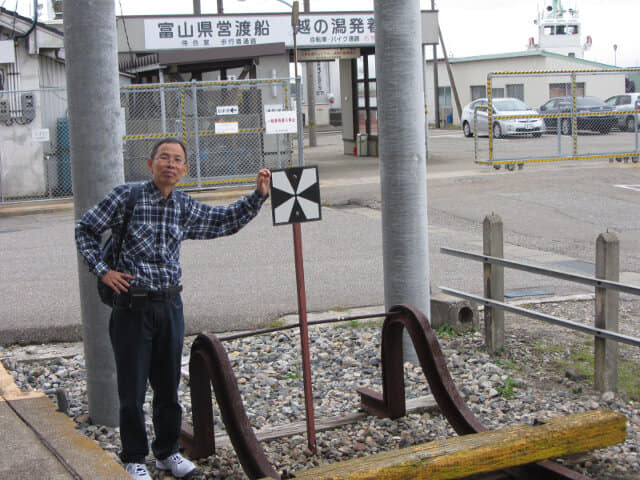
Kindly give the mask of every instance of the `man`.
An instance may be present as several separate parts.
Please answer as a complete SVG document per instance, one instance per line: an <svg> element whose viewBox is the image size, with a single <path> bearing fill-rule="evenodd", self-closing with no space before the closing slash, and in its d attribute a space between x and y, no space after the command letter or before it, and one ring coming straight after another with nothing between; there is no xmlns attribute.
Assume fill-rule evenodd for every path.
<svg viewBox="0 0 640 480"><path fill-rule="evenodd" d="M151 180L136 187L139 193L125 232L122 227L125 208L133 187L130 183L116 187L105 198L83 215L76 225L76 244L91 271L116 293L109 326L109 332L116 362L120 413L121 460L132 477L139 480L151 479L144 463L148 448L143 409L147 378L153 390L153 422L155 437L152 446L157 468L171 471L175 477L181 478L194 473L196 466L178 453L178 438L180 431L182 411L178 401L178 390L184 331L183 308L180 293L181 269L179 259L181 241L185 239L208 239L235 233L257 215L269 192L270 170L264 169L258 172L255 192L226 207L213 207L198 202L183 192L174 189L188 170L186 150L183 143L174 139L163 139L155 145L147 162L152 176ZM114 246L122 236L122 247L116 268L110 269L101 257L100 241L102 232L112 229Z"/></svg>

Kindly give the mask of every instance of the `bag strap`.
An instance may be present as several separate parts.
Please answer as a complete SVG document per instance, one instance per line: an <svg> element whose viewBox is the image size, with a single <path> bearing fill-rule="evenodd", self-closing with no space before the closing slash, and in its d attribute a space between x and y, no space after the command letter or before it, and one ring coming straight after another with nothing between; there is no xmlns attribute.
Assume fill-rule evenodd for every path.
<svg viewBox="0 0 640 480"><path fill-rule="evenodd" d="M122 232L119 239L117 251L114 251L114 260L115 258L114 268L117 268L121 251L124 238L127 232L129 222L132 215L133 210L142 190L142 185L136 184L132 186L127 202L123 219Z"/></svg>

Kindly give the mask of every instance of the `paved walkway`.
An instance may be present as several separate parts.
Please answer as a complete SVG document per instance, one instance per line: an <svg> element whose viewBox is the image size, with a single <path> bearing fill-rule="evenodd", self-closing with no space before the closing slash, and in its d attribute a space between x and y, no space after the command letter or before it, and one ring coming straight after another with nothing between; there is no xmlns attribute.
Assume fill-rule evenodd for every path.
<svg viewBox="0 0 640 480"><path fill-rule="evenodd" d="M0 477L4 480L65 480L69 479L116 480L130 478L121 465L94 442L80 433L75 429L73 420L63 413L58 411L56 405L42 392L22 393L15 384L11 376L0 363L0 458Z"/></svg>

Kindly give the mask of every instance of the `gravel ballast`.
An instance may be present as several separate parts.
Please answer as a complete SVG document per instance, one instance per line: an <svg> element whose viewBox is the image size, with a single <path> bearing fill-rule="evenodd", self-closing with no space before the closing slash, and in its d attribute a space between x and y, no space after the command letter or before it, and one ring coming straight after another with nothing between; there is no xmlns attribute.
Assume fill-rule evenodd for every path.
<svg viewBox="0 0 640 480"><path fill-rule="evenodd" d="M506 314L505 350L499 356L491 356L486 352L481 331L450 335L441 333L438 337L453 379L473 412L490 429L516 424L528 424L551 417L601 408L616 410L627 417L627 442L606 449L558 460L575 470L597 479L608 480L637 480L640 476L640 391L600 393L594 390L588 374L578 369L575 351L584 356L593 351L593 337L529 319ZM304 421L305 413L298 329L284 331L225 342L251 423L255 430ZM371 416L335 429L316 432L318 453L310 454L305 433L262 442L267 456L278 471L294 472L319 465L454 436L454 432L439 411L428 409L410 414L398 420L378 419ZM380 321L372 320L309 327L315 416L319 418L351 414L359 409L358 386L371 386L380 390ZM0 357L20 389L45 391L57 402L56 390L63 389L68 403L68 414L75 419L79 431L98 442L104 450L116 456L119 449L118 429L91 424L88 415L84 359L81 344L57 344L53 345L0 347ZM214 456L197 461L203 479L242 479L246 477L231 446L219 448ZM593 300L538 303L529 308L593 326ZM640 338L640 301L620 300L620 333ZM429 388L420 367L406 363L405 368L406 395L409 399L429 395ZM620 344L620 358L636 377L640 374L640 348ZM182 381L180 390L185 422L191 423L190 400L187 381ZM151 395L148 391L145 407L149 436L151 440ZM155 479L167 475L156 470L150 455L146 464ZM184 359L185 370L193 337L185 339ZM216 433L225 431L215 405ZM324 318L358 314L346 311L326 313Z"/></svg>

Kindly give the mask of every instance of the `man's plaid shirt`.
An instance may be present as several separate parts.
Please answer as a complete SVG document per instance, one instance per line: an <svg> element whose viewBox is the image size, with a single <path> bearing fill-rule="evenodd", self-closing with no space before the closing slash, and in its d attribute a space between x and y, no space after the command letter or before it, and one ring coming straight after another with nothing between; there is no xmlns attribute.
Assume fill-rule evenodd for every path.
<svg viewBox="0 0 640 480"><path fill-rule="evenodd" d="M267 197L263 197L256 191L228 206L210 206L196 201L190 196L175 189L166 200L152 181L144 183L130 219L116 270L134 275L133 285L146 287L152 290L164 289L179 284L181 276L179 257L181 241L185 239L208 239L234 234L256 216ZM76 225L75 234L77 247L92 272L100 278L110 269L101 256L101 234L108 229L112 229L114 245L118 245L127 201L132 188L130 183L115 188L101 201L85 213ZM182 202L178 201L178 196L182 197ZM180 212L182 204L184 211Z"/></svg>

